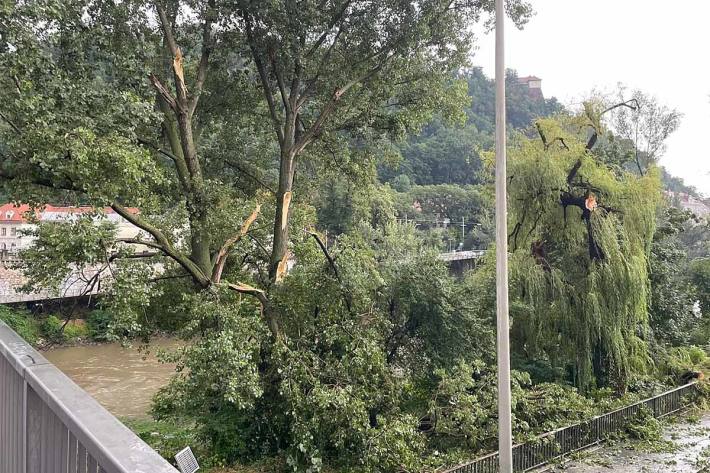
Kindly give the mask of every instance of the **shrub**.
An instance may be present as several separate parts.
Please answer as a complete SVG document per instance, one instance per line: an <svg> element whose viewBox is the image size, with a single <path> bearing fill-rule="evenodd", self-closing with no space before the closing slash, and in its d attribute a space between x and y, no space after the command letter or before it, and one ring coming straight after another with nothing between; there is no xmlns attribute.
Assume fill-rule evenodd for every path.
<svg viewBox="0 0 710 473"><path fill-rule="evenodd" d="M63 333L65 341L70 341L80 339L88 339L90 335L89 329L88 328L83 320L71 320L65 327Z"/></svg>
<svg viewBox="0 0 710 473"><path fill-rule="evenodd" d="M86 319L86 323L88 332L92 339L99 341L106 341L110 339L110 335L109 331L114 319L111 313L107 311L99 309L96 309L91 312Z"/></svg>
<svg viewBox="0 0 710 473"><path fill-rule="evenodd" d="M626 427L626 431L630 438L650 442L655 442L661 440L662 436L662 425L660 421L652 415L654 414L648 407L642 406L637 417L631 420Z"/></svg>
<svg viewBox="0 0 710 473"><path fill-rule="evenodd" d="M665 350L659 350L658 359L661 361L657 364L661 374L667 376L672 384L676 384L684 374L689 371L706 371L710 366L710 359L707 354L702 348L695 346L677 347Z"/></svg>
<svg viewBox="0 0 710 473"><path fill-rule="evenodd" d="M29 312L22 310L14 309L4 306L0 306L0 320L3 321L21 337L31 344L36 344L39 334L39 329L37 321L33 318Z"/></svg>
<svg viewBox="0 0 710 473"><path fill-rule="evenodd" d="M62 343L65 339L65 337L62 328L63 322L59 318L54 315L50 315L41 323L41 332L44 337L51 342L56 343Z"/></svg>

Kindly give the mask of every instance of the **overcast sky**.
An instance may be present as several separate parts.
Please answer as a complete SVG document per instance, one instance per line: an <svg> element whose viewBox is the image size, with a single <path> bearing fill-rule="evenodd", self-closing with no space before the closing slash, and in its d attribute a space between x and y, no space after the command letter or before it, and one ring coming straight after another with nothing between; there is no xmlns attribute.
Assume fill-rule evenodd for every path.
<svg viewBox="0 0 710 473"><path fill-rule="evenodd" d="M592 89L613 90L619 82L655 95L660 102L677 109L684 114L679 130L669 139L667 152L660 161L672 174L680 177L710 197L710 0L663 1L659 0L531 0L537 13L521 32L509 22L506 26L506 67L516 69L521 76L535 75L543 79L542 88L546 97L555 96L565 104L578 103ZM494 73L494 36L480 33L473 63L484 67L485 72L492 77Z"/></svg>

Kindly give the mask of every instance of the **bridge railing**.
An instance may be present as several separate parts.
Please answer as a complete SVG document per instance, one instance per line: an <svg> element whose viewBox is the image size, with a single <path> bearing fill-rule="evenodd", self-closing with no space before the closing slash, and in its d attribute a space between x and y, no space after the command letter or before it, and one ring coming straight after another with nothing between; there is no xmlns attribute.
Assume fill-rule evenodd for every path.
<svg viewBox="0 0 710 473"><path fill-rule="evenodd" d="M0 320L0 473L179 473L173 467L72 381Z"/></svg>

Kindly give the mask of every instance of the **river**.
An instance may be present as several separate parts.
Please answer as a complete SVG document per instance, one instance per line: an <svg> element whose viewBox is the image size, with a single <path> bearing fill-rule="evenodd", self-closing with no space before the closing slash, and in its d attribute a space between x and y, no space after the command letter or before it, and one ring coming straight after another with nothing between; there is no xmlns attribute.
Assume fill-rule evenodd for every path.
<svg viewBox="0 0 710 473"><path fill-rule="evenodd" d="M115 416L135 418L148 416L152 396L167 383L174 371L175 365L160 362L156 356L156 349L172 349L179 346L180 342L172 339L156 338L151 341L148 352L138 350L138 344L126 349L117 343L55 348L42 353L46 358L86 391Z"/></svg>

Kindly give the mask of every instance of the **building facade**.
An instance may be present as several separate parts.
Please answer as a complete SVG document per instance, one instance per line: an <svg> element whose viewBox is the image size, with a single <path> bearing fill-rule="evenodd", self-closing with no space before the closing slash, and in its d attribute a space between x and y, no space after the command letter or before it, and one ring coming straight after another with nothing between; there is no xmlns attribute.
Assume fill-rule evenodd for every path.
<svg viewBox="0 0 710 473"><path fill-rule="evenodd" d="M40 209L33 209L27 204L16 205L10 203L0 206L0 252L14 254L32 244L33 237L25 233L35 227L35 222L69 222L81 215L96 211L91 207L60 207L48 205ZM120 216L112 208L103 208L102 214L94 218L98 220L106 220L117 224L117 236L121 238L133 238L138 236L143 232ZM138 209L128 209L133 213L138 213Z"/></svg>
<svg viewBox="0 0 710 473"><path fill-rule="evenodd" d="M518 84L525 88L527 90L529 97L540 100L544 100L544 97L541 86L542 79L538 77L534 76L527 76L523 77L518 77Z"/></svg>

